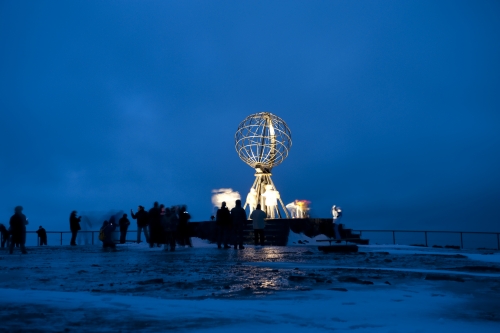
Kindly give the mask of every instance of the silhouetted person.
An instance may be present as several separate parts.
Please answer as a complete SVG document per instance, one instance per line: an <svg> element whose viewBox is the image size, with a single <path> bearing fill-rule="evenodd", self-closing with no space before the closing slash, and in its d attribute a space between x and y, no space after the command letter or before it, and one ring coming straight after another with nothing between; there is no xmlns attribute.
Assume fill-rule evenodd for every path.
<svg viewBox="0 0 500 333"><path fill-rule="evenodd" d="M46 231L41 225L38 230L36 232L38 236L39 240L39 244L40 246L47 245L47 236Z"/></svg>
<svg viewBox="0 0 500 333"><path fill-rule="evenodd" d="M26 232L27 234L26 226L29 224L28 219L23 213L24 219L24 228L23 233L22 244L25 245L26 241ZM22 210L22 207L21 208Z"/></svg>
<svg viewBox="0 0 500 333"><path fill-rule="evenodd" d="M268 215L263 211L261 210L261 206L262 205L258 204L255 210L251 213L250 218L253 222L254 236L254 242L257 247L260 243L263 247L265 238L264 234L265 222L266 224L265 219Z"/></svg>
<svg viewBox="0 0 500 333"><path fill-rule="evenodd" d="M176 237L179 219L178 219L175 206L170 209L166 207L162 212L162 226L164 231L165 237L165 251L169 247L171 252L175 251L176 243Z"/></svg>
<svg viewBox="0 0 500 333"><path fill-rule="evenodd" d="M22 213L23 209L21 206L16 206L14 215L10 219L9 223L10 227L11 241L9 249L9 253L12 254L13 252L14 245L19 245L21 250L23 254L26 254L25 243L24 245L26 230L26 216Z"/></svg>
<svg viewBox="0 0 500 333"><path fill-rule="evenodd" d="M236 205L231 211L231 218L233 231L234 243L234 249L237 249L238 245L240 249L244 249L243 242L243 231L245 226L247 222L247 214L245 210L241 206L241 200L236 200Z"/></svg>
<svg viewBox="0 0 500 333"><path fill-rule="evenodd" d="M137 220L137 243L141 243L141 231L143 231L146 239L146 242L149 243L149 231L148 233L149 218L148 214L144 209L144 207L139 205L138 210L136 214L135 215L131 209L131 214L132 218Z"/></svg>
<svg viewBox="0 0 500 333"><path fill-rule="evenodd" d="M337 205L333 205L332 209L333 221L333 226L335 237L336 240L337 238L337 242L340 243L341 236L339 230L340 224L340 220L342 216L342 210L341 208L336 206Z"/></svg>
<svg viewBox="0 0 500 333"><path fill-rule="evenodd" d="M160 205L160 223L162 228L164 232L164 249L167 250L168 248L168 244L167 235L166 231L169 220L170 214L170 209L164 207L164 205Z"/></svg>
<svg viewBox="0 0 500 333"><path fill-rule="evenodd" d="M104 221L102 226L100 230L104 235L104 237L102 241L103 243L103 248L110 248L114 249L116 246L112 238L112 235L116 228L116 224L115 223L111 223L107 221Z"/></svg>
<svg viewBox="0 0 500 333"><path fill-rule="evenodd" d="M189 227L188 223L190 218L191 218L190 214L187 211L187 207L185 206L181 206L179 210L179 220L178 231L180 235L181 244L185 246L186 245L190 247L192 247L191 239L189 236Z"/></svg>
<svg viewBox="0 0 500 333"><path fill-rule="evenodd" d="M163 232L161 225L161 210L158 203L159 202L155 202L153 207L149 211L149 215L150 239L149 243L151 248L153 247L156 242L159 246L164 241Z"/></svg>
<svg viewBox="0 0 500 333"><path fill-rule="evenodd" d="M127 217L127 214L123 214L122 219L121 217L119 221L120 233L120 244L124 244L126 241L126 237L128 228L130 224L130 222Z"/></svg>
<svg viewBox="0 0 500 333"><path fill-rule="evenodd" d="M5 246L6 243L8 248L9 244L10 234L9 232L5 226L4 224L0 224L0 228L1 244L1 248L2 248L6 247Z"/></svg>
<svg viewBox="0 0 500 333"><path fill-rule="evenodd" d="M226 206L226 202L222 202L221 208L217 210L216 216L217 234L218 248L221 248L221 244L224 243L224 248L229 250L228 240L230 232L231 224L231 219L229 210Z"/></svg>
<svg viewBox="0 0 500 333"><path fill-rule="evenodd" d="M82 217L77 217L77 211L72 211L70 215L69 222L70 220L70 228L72 235L70 245L74 246L78 245L76 243L76 239L78 231L81 230L80 224L81 218Z"/></svg>

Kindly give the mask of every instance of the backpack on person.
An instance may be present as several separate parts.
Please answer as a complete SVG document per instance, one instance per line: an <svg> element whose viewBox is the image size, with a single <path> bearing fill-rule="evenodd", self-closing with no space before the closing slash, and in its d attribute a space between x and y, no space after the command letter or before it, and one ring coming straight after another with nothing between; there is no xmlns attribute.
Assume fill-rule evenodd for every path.
<svg viewBox="0 0 500 333"><path fill-rule="evenodd" d="M101 228L99 234L99 239L100 241L104 241L105 237L104 228Z"/></svg>

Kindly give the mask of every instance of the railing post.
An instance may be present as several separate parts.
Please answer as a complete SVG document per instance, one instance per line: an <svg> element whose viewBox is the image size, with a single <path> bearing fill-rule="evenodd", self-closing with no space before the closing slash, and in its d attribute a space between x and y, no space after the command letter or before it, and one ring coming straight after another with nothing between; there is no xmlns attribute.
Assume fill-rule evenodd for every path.
<svg viewBox="0 0 500 333"><path fill-rule="evenodd" d="M460 237L461 245L461 249L463 249L463 234L464 233L460 232Z"/></svg>
<svg viewBox="0 0 500 333"><path fill-rule="evenodd" d="M395 235L395 231L394 230L392 231L393 235L393 243L395 246L396 242Z"/></svg>
<svg viewBox="0 0 500 333"><path fill-rule="evenodd" d="M425 246L428 247L428 246L427 231L423 232L425 233Z"/></svg>
<svg viewBox="0 0 500 333"><path fill-rule="evenodd" d="M62 232L60 232L60 245L64 244L62 242L63 235L62 237Z"/></svg>

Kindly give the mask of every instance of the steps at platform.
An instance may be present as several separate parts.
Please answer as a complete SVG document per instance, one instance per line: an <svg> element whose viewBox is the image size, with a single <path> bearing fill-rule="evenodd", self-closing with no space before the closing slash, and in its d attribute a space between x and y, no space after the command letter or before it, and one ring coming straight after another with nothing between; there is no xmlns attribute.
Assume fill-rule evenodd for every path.
<svg viewBox="0 0 500 333"><path fill-rule="evenodd" d="M264 245L285 246L287 245L289 231L289 226L287 222L282 219L278 219L274 220L266 220L266 226L264 230L265 238ZM249 244L254 244L254 235L253 228L251 223L249 223L244 230L244 243Z"/></svg>
<svg viewBox="0 0 500 333"><path fill-rule="evenodd" d="M361 245L367 245L369 244L369 240L361 239L359 234L355 233L352 232L352 229L344 229L342 224L341 233L342 238L350 239L350 240L351 243L355 243Z"/></svg>

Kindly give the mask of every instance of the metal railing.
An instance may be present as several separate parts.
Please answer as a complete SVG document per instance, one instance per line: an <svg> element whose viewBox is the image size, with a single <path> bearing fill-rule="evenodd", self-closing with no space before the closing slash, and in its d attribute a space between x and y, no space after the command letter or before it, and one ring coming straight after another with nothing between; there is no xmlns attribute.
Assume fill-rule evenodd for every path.
<svg viewBox="0 0 500 333"><path fill-rule="evenodd" d="M89 238L84 240L93 245L98 240L98 236L100 231L96 231L80 230L77 235L81 241L82 235L87 236L88 234ZM69 231L46 231L47 238L51 235L58 235L57 239L59 240L59 245L63 245L63 239L66 243L66 239L64 239L63 235L67 235L71 236L73 232ZM127 237L131 233L136 236L137 230L127 230ZM117 236L112 238L119 238L120 231L114 231L113 234ZM27 237L28 239L28 234L36 234L36 231L26 231ZM36 242L37 246L40 245L40 239L38 236ZM127 242L136 242L136 240L128 240L127 238ZM3 242L3 236L0 237L1 241ZM67 241L67 245L70 245L69 241ZM141 236L144 237L144 235Z"/></svg>
<svg viewBox="0 0 500 333"><path fill-rule="evenodd" d="M397 234L408 233L418 234L423 235L424 243L419 245L428 247L430 243L429 240L429 236L434 234L449 235L454 235L459 236L460 240L460 248L463 249L464 247L464 236L471 235L487 235L496 236L496 249L500 251L500 232L477 232L455 231L440 231L418 230L351 230L355 232L359 232L361 238L363 234L372 233L385 233L392 237L392 244L398 244L397 239ZM448 236L447 239L451 239Z"/></svg>
<svg viewBox="0 0 500 333"><path fill-rule="evenodd" d="M383 239L379 244L408 245L430 246L437 247L444 247L435 244L459 243L459 248L463 249L467 241L466 237L475 236L481 236L482 238L476 241L468 240L469 243L478 243L483 245L475 248L483 248L494 249L491 247L487 247L486 244L492 245L495 243L496 249L500 251L500 232L476 232L454 231L440 231L418 230L361 230L357 229L351 231L359 233L361 238L364 236L369 239L371 244L377 243L377 240ZM79 240L87 244L95 244L98 240L99 231L88 231L80 230L78 232ZM69 245L69 238L64 235L71 236L71 231L47 231L47 236L56 234L59 245L66 243ZM127 235L134 235L133 240L127 239L127 242L136 242L136 238L137 230L128 230ZM404 234L412 234L411 241L408 241L408 237L402 237ZM115 231L116 239L119 239L119 231ZM36 231L27 231L27 234L36 234ZM51 245L54 245L54 237L52 237ZM36 245L39 245L39 238L37 237ZM421 242L415 241L420 236ZM368 235L372 233L380 235L372 235ZM452 236L455 236L459 239L454 239ZM434 236L434 240L430 239ZM436 240L436 236L440 236Z"/></svg>

